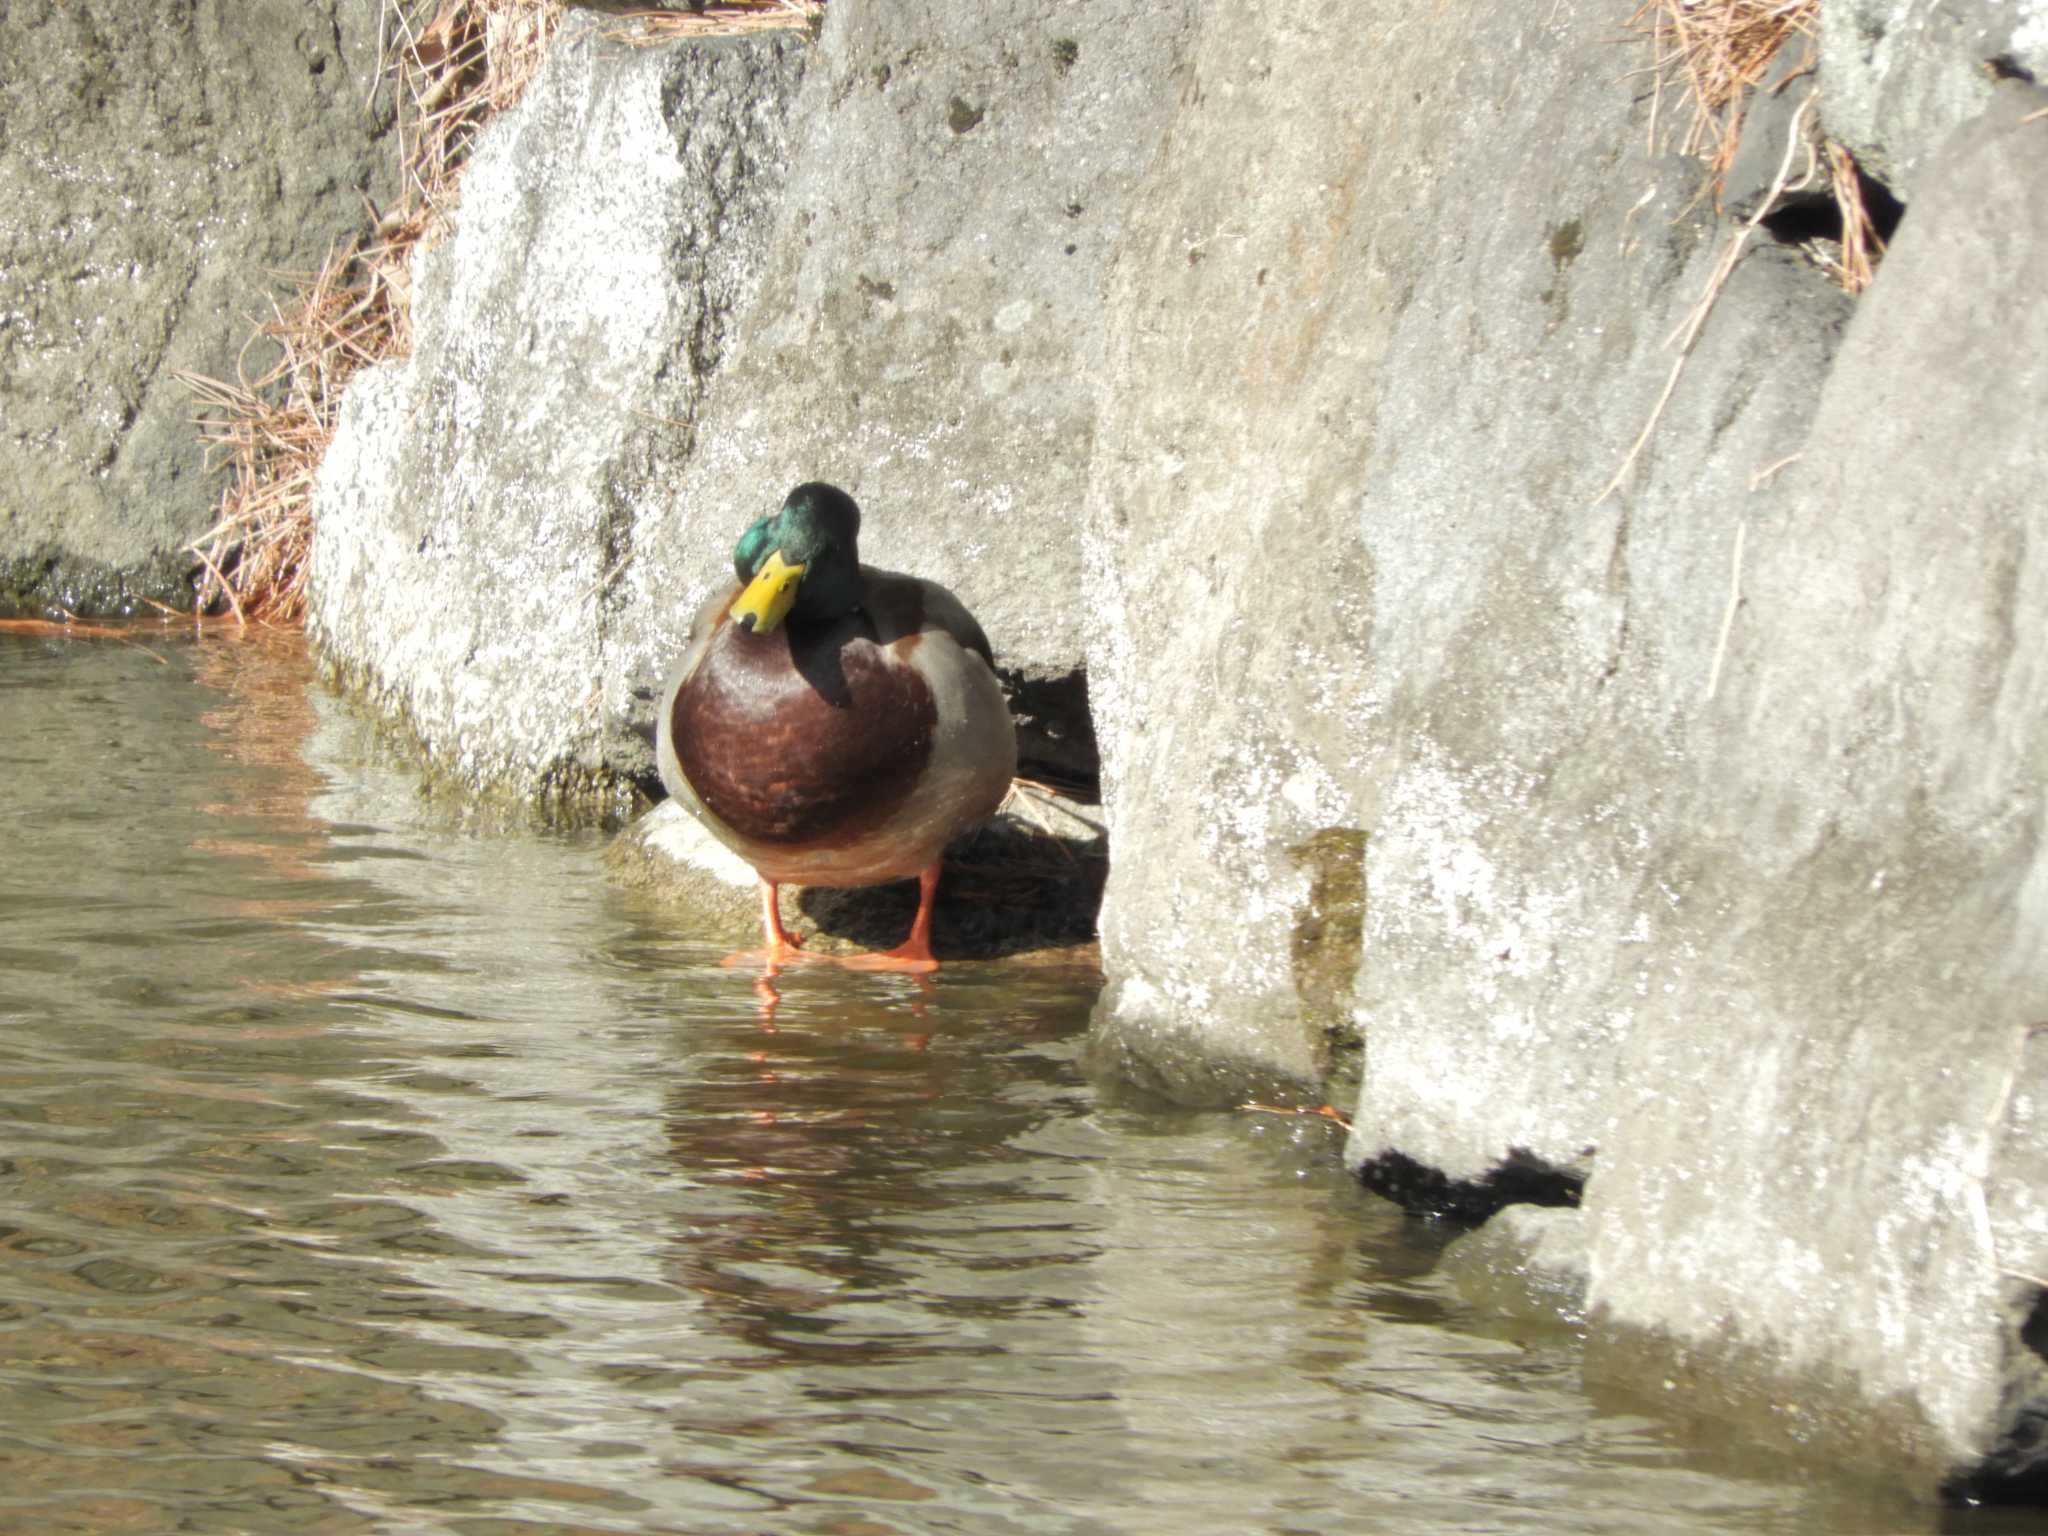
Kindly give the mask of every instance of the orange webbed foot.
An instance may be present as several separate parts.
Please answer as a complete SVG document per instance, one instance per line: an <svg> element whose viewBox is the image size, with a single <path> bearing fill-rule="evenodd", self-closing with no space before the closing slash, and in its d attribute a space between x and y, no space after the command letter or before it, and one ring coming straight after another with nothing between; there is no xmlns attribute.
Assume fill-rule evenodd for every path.
<svg viewBox="0 0 2048 1536"><path fill-rule="evenodd" d="M759 968L770 976L786 965L807 961L828 958L805 949L783 926L779 911L779 886L762 878L759 883L764 944L761 948L734 952L725 956L719 963L726 968L746 967Z"/></svg>
<svg viewBox="0 0 2048 1536"><path fill-rule="evenodd" d="M719 964L726 968L756 968L772 974L789 965L810 961L827 960L831 957L806 949L793 941L785 943L731 952L720 959Z"/></svg>
<svg viewBox="0 0 2048 1536"><path fill-rule="evenodd" d="M940 964L927 947L906 944L894 950L835 957L836 962L849 969L868 971L925 974L935 972Z"/></svg>
<svg viewBox="0 0 2048 1536"><path fill-rule="evenodd" d="M854 969L919 974L928 974L939 969L930 944L931 919L941 867L938 861L919 872L920 894L919 904L908 939L895 949L843 958L840 963Z"/></svg>

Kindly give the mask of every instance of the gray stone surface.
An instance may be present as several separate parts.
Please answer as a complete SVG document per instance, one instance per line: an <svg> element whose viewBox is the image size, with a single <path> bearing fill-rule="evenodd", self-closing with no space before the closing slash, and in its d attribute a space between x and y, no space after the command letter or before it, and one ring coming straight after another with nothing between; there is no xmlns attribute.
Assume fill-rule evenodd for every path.
<svg viewBox="0 0 2048 1536"><path fill-rule="evenodd" d="M53 603L89 613L123 610L136 594L189 602L194 561L183 548L209 525L221 482L204 471L191 396L172 369L230 378L255 317L265 315L277 272L307 272L363 222L363 193L381 196L392 176L387 95L370 102L377 70L378 0L176 0L166 5L120 0L29 0L6 9L0 85L0 611L36 612ZM261 347L248 355L253 371L268 365Z"/></svg>
<svg viewBox="0 0 2048 1536"><path fill-rule="evenodd" d="M1367 1166L1393 1153L1455 1182L1537 1167L1586 1174L1592 1305L1611 1333L1665 1337L1840 1408L1824 1443L1875 1448L1921 1487L1991 1451L2034 1386L2017 1337L2039 1225L2012 1223L1994 1258L1970 1201L2016 1200L1985 1150L2017 1023L2043 1015L2031 902L2042 808L2031 523L2041 481L2042 157L2004 100L2002 125L1944 157L1838 360L1848 301L1768 242L1734 270L1640 461L1601 499L1670 374L1669 337L1706 286L1722 232L1685 206L1697 172L1640 158L1640 121L1614 91L1594 7L1415 15L1392 5L1354 15L1206 12L1184 93L1117 260L1090 514L1092 675L1116 847L1104 918L1106 1055L1184 1092L1214 1088L1218 1057L1312 1081L1322 1063L1300 971L1318 883L1297 851L1353 830L1363 851L1363 954L1350 1002L1365 1048L1352 1157ZM1731 642L1720 651L1739 534L1745 549Z"/></svg>
<svg viewBox="0 0 2048 1536"><path fill-rule="evenodd" d="M1651 837L1642 993L1619 1053L1588 1209L1599 1315L1696 1344L1731 1333L1768 1352L1776 1369L1855 1385L1867 1398L1911 1405L1909 1451L1921 1472L1986 1453L2020 1396L2040 1398L2048 1379L2017 1333L2048 1266L2048 1212L2041 1203L2043 1052L2025 1029L2048 1016L2043 766L2048 760L2048 685L2036 644L2048 619L2048 566L2039 555L2048 408L2048 144L2020 115L2048 103L2037 91L2000 102L1929 159L1922 194L1848 332L1798 461L1750 516L1743 593L1720 696L1702 709L1667 777L1666 825Z"/></svg>
<svg viewBox="0 0 2048 1536"><path fill-rule="evenodd" d="M1439 1266L1467 1301L1527 1322L1574 1328L1584 1327L1590 1265L1586 1217L1580 1209L1516 1203L1506 1207L1476 1230L1454 1240L1445 1250Z"/></svg>
<svg viewBox="0 0 2048 1536"><path fill-rule="evenodd" d="M1370 1110L1361 1133L1459 1177L1476 1177L1517 1146L1561 1165L1581 1159L1627 1019L1599 999L1632 951L1640 895L1639 819L1661 784L1668 742L1644 727L1690 706L1704 687L1725 595L1728 546L1753 473L1797 446L1847 302L1772 251L1739 268L1641 464L1619 494L1594 504L1646 420L1674 360L1662 343L1704 287L1718 247L1705 216L1678 219L1698 184L1690 163L1642 159L1637 117L1592 38L1604 22L1592 6L1557 13L1473 12L1423 26L1400 9L1291 18L1210 11L1187 91L1118 263L1090 527L1097 722L1143 720L1142 730L1105 730L1106 788L1118 845L1105 910L1106 1028L1168 1077L1228 1046L1261 1069L1314 1079L1322 1041L1300 986L1317 876L1299 851L1347 834L1364 841L1366 965L1345 1011L1365 1022ZM1557 154L1545 136L1566 120L1600 153ZM1342 83L1368 69L1382 85L1360 97Z"/></svg>
<svg viewBox="0 0 2048 1536"><path fill-rule="evenodd" d="M762 257L788 154L788 113L809 52L799 32L643 50L605 36L616 24L588 16L568 21L529 92L482 139L463 180L461 214L452 237L416 262L413 355L363 372L352 384L320 478L309 626L324 655L404 719L439 767L469 781L531 794L577 790L652 761L645 743L625 729L612 655L645 651L619 580L666 511L667 478L686 455L705 387ZM690 574L701 581L728 564L733 513L718 520L724 547L703 549Z"/></svg>
<svg viewBox="0 0 2048 1536"><path fill-rule="evenodd" d="M1954 130L1988 109L2001 79L2020 78L2048 84L2048 0L1827 0L1820 8L1821 38L1822 122L1828 134L1848 146L1866 168L1909 205L1923 187L1922 167Z"/></svg>

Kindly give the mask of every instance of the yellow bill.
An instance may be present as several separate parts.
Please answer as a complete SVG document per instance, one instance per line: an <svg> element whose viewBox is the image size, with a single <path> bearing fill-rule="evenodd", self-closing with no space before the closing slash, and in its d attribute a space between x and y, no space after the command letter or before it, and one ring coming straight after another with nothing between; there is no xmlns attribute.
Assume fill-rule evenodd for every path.
<svg viewBox="0 0 2048 1536"><path fill-rule="evenodd" d="M799 584L808 566L785 562L780 551L772 551L729 609L733 622L758 634L770 634L784 621L795 602Z"/></svg>

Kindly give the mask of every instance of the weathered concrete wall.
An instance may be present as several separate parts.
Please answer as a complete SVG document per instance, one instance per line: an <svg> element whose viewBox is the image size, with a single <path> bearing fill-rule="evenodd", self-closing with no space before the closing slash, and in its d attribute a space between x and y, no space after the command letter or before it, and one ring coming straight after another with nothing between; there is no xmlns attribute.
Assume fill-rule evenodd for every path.
<svg viewBox="0 0 2048 1536"><path fill-rule="evenodd" d="M1120 735L1105 754L1119 852L1105 914L1109 1033L1168 1075L1228 1044L1262 1066L1313 1079L1319 1041L1299 988L1299 931L1315 917L1316 840L1364 850L1369 962L1358 981L1385 1140L1461 1177L1479 1174L1513 1144L1565 1165L1577 1159L1608 1068L1580 1033L1583 1002L1606 978L1553 963L1568 934L1602 941L1612 956L1633 924L1626 819L1603 813L1609 783L1656 764L1660 744L1617 729L1618 760L1594 764L1568 748L1595 721L1658 706L1613 685L1631 647L1695 657L1702 686L1722 601L1732 499L1749 473L1795 447L1844 303L1782 259L1746 267L1629 495L1595 507L1671 367L1661 341L1701 289L1716 254L1706 220L1675 219L1698 185L1691 165L1642 157L1636 115L1591 39L1606 15L1590 6L1419 23L1402 10L1239 23L1209 17L1177 116L1120 260L1091 530L1100 626L1090 681L1109 716L1146 711L1149 730ZM1502 974L1477 983L1436 970L1446 920ZM1529 849L1565 852L1574 867L1539 876ZM1558 153L1560 121L1603 151ZM1342 87L1360 71L1384 83L1369 94ZM1495 999L1519 978L1530 995L1514 1006Z"/></svg>
<svg viewBox="0 0 2048 1536"><path fill-rule="evenodd" d="M1861 305L1765 236L1729 277L1641 454L1610 489L1671 376L1681 330L1731 233L1697 199L1699 168L1645 148L1648 106L1617 85L1614 6L1328 8L836 4L786 116L777 70L721 94L720 134L676 138L711 64L617 49L574 27L533 97L478 154L461 235L423 276L420 354L359 384L324 480L314 612L328 654L384 692L445 761L530 790L587 772L633 772L649 689L741 525L802 477L840 478L869 508L869 555L955 584L1027 689L1087 668L1112 837L1097 1057L1181 1093L1213 1096L1265 1078L1312 1093L1362 1040L1352 1157L1383 1189L1476 1214L1506 1199L1584 1200L1539 1229L1546 1286L1569 1288L1575 1243L1599 1370L1682 1363L1699 1399L1766 1405L1757 1429L1883 1460L1920 1486L2014 1450L2045 1392L2023 1330L2047 1264L2038 1019L2042 682L2026 644L2045 616L2039 566L2046 124L2019 122L2045 98L2020 83L1988 84L1935 143L1895 116L1870 141L1901 166L1908 222ZM736 182L691 144L754 145Z"/></svg>
<svg viewBox="0 0 2048 1536"><path fill-rule="evenodd" d="M1733 1403L1800 1405L1756 1420L1874 1458L1922 1485L1992 1452L2044 1389L2041 1361L2021 1339L2047 1234L2029 1180L2041 1154L2015 1120L2043 1084L2018 1034L2047 1003L2038 934L2044 697L2029 643L2047 617L2034 553L2041 502L2047 133L2019 119L2048 97L2008 83L1956 137L1927 146L1899 244L1859 310L1787 252L1761 248L1733 272L1639 463L1603 498L1673 367L1667 341L1704 289L1725 231L1686 207L1698 172L1643 152L1644 109L1614 90L1606 7L1569 4L1424 17L1399 4L1312 15L1205 11L1176 113L1119 255L1091 504L1092 684L1101 716L1145 726L1102 731L1115 854L1104 919L1103 1055L1191 1092L1227 1057L1313 1081L1320 1025L1303 977L1332 884L1315 848L1358 851L1363 939L1350 1000L1365 1049L1351 1156L1401 1197L1479 1212L1502 1198L1575 1196L1597 1339L1658 1340Z"/></svg>
<svg viewBox="0 0 2048 1536"><path fill-rule="evenodd" d="M387 92L374 103L381 0L188 0L143 4L130 0L33 0L7 8L0 78L0 614L58 604L85 613L125 611L137 594L189 605L196 562L184 548L210 525L221 482L204 471L192 397L173 369L230 379L254 318L265 315L277 274L316 270L330 245L361 227L365 191L381 198L392 179ZM258 374L275 355L257 346L247 360Z"/></svg>
<svg viewBox="0 0 2048 1536"><path fill-rule="evenodd" d="M1846 145L1864 166L1904 201L1912 201L1925 185L1923 169L1951 132L1990 108L2003 79L2048 83L2048 0L1825 0L1821 7L1821 120L1829 136Z"/></svg>
<svg viewBox="0 0 2048 1536"><path fill-rule="evenodd" d="M1725 679L1671 775L1670 819L1646 866L1675 898L1649 925L1664 968L1621 1048L1587 1205L1595 1303L1611 1321L1658 1328L1691 1345L1732 1336L1768 1350L1781 1370L1853 1382L1922 1427L1912 1443L1922 1467L1980 1452L2014 1397L2042 1399L2048 1372L2020 1336L2048 1263L2037 1102L2048 1081L2048 1057L2026 1032L2048 1014L2048 849L2043 846L2048 687L2037 640L2048 620L2048 566L2040 553L2048 403L2048 139L2018 118L2048 104L2048 93L2009 91L1924 157L1918 196L1830 371L1798 461L1753 513Z"/></svg>
<svg viewBox="0 0 2048 1536"><path fill-rule="evenodd" d="M320 649L407 721L432 756L464 778L529 794L576 789L645 748L625 730L606 663L620 641L620 578L666 510L666 481L683 457L734 312L753 284L787 164L789 111L809 51L794 33L652 51L606 37L616 24L588 16L566 23L538 80L480 144L462 182L462 212L454 235L416 263L412 355L367 369L352 385L320 478L309 623Z"/></svg>

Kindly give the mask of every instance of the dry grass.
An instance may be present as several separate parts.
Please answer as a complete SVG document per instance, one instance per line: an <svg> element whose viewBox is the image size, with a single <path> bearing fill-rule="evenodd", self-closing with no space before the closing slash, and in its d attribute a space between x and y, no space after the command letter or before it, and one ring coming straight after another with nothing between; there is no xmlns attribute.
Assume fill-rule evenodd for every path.
<svg viewBox="0 0 2048 1536"><path fill-rule="evenodd" d="M1657 137L1666 89L1680 93L1691 116L1679 149L1708 161L1717 184L1725 173L1739 142L1742 107L1749 93L1759 84L1780 49L1796 38L1813 40L1820 0L1644 0L1628 24L1649 36L1653 50L1653 99L1650 131L1651 153L1660 153Z"/></svg>
<svg viewBox="0 0 2048 1536"><path fill-rule="evenodd" d="M537 68L562 13L559 0L447 0L425 25L415 28L394 2L384 10L385 74L396 84L401 191L393 208L373 215L368 231L330 252L319 273L297 279L296 291L259 323L243 351L275 350L276 360L253 378L240 361L234 382L182 374L200 404L198 423L211 460L230 472L215 525L193 547L208 572L195 598L201 612L224 599L240 620L289 625L303 618L316 474L333 433L343 388L360 367L410 350L410 259L414 248L439 236L454 205L459 174L482 123L516 99Z"/></svg>
<svg viewBox="0 0 2048 1536"><path fill-rule="evenodd" d="M1664 386L1646 422L1616 472L1594 500L1595 507L1622 486L1653 435L1662 414L1674 394L1683 369L1719 297L1751 237L1790 186L1792 166L1805 139L1802 128L1814 101L1810 97L1796 111L1782 160L1771 187L1752 215L1727 239L1698 299L1666 342L1677 354Z"/></svg>
<svg viewBox="0 0 2048 1536"><path fill-rule="evenodd" d="M1886 247L1866 207L1862 181L1851 153L1843 146L1830 140L1826 146L1831 189L1841 220L1842 235L1837 262L1829 269L1844 289L1852 295L1861 293L1874 278L1876 265Z"/></svg>
<svg viewBox="0 0 2048 1536"><path fill-rule="evenodd" d="M398 0L387 0L381 27L386 60L375 89L396 89L401 191L390 209L371 209L368 230L331 253L316 275L283 275L295 290L256 325L231 381L181 373L199 404L198 425L212 464L229 472L215 524L192 548L208 572L194 599L200 613L224 601L239 621L294 626L304 617L317 468L332 438L343 389L359 367L407 354L411 347L411 255L443 234L457 202L459 177L483 124L515 102L538 69L564 12L563 0L443 0L423 26L408 18ZM697 13L621 12L630 40L662 43L684 35L809 25L821 10L818 0L739 0ZM252 350L276 360L252 375L245 363Z"/></svg>
<svg viewBox="0 0 2048 1536"><path fill-rule="evenodd" d="M1678 148L1707 162L1709 183L1717 199L1739 145L1745 106L1783 48L1804 43L1806 55L1780 85L1813 70L1820 0L1642 0L1629 25L1651 40L1653 94L1649 132L1651 154L1660 153L1666 93L1678 95L1689 115ZM1829 141L1824 148L1831 188L1843 229L1839 256L1822 263L1847 292L1857 293L1869 284L1884 247L1865 203L1853 156L1842 146Z"/></svg>
<svg viewBox="0 0 2048 1536"><path fill-rule="evenodd" d="M624 9L618 13L623 25L606 36L640 46L653 46L692 36L738 33L796 27L814 27L822 21L825 0L729 0L725 3L708 5L701 11L683 11L653 7Z"/></svg>
<svg viewBox="0 0 2048 1536"><path fill-rule="evenodd" d="M277 363L253 380L241 368L234 383L191 375L183 376L200 404L199 425L212 459L226 461L230 476L215 526L193 546L208 573L195 598L202 612L224 597L239 620L293 624L303 615L315 473L332 435L343 386L358 367L397 351L404 311L374 255L353 246L332 253L321 271L260 326L250 345L267 339L281 351Z"/></svg>

